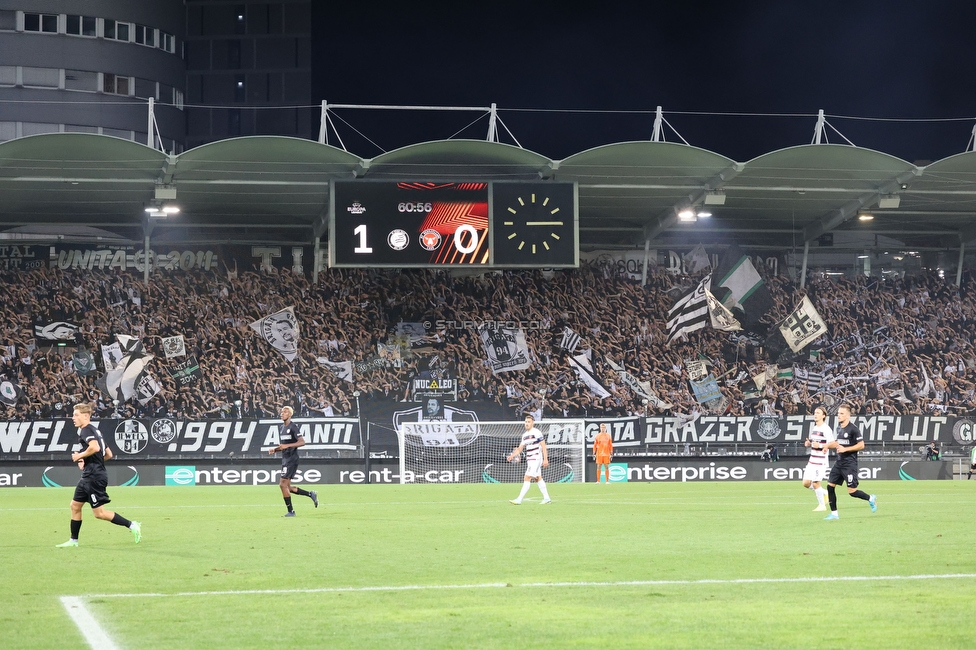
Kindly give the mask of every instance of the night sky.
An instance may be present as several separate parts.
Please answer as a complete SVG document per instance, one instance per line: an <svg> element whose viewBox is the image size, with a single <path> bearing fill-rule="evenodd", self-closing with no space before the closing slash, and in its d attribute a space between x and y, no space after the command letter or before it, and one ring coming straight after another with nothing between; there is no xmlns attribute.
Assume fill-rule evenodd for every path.
<svg viewBox="0 0 976 650"><path fill-rule="evenodd" d="M385 4L313 2L313 100L333 103L468 106L498 104L501 118L524 147L555 159L610 142L651 139L654 107L662 104L666 118L689 143L743 162L768 151L811 142L818 108L827 111L828 121L858 146L876 149L914 162L939 159L965 150L976 115L976 4L968 2L799 2L780 0L771 2L660 3L662 8L633 10L614 3L540 2L508 3L427 3L389 8ZM340 110L336 113L386 151L415 142L448 138L477 118L477 113L434 113ZM382 152L340 122L338 130L349 150L366 158ZM956 122L884 122L851 120L829 115L883 118L967 118ZM798 117L738 117L684 114L680 112L803 114ZM459 136L483 139L488 126L485 117ZM827 133L831 143L843 141L833 132ZM668 141L679 140L668 130Z"/></svg>

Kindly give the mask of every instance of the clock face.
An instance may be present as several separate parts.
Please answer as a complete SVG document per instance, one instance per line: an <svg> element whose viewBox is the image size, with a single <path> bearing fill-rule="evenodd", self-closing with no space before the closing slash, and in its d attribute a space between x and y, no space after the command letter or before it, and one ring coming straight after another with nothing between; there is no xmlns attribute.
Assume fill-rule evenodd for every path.
<svg viewBox="0 0 976 650"><path fill-rule="evenodd" d="M545 182L541 183L495 183L493 189L494 239L494 264L499 265L554 266L574 266L578 264L576 229L575 191L572 183Z"/></svg>

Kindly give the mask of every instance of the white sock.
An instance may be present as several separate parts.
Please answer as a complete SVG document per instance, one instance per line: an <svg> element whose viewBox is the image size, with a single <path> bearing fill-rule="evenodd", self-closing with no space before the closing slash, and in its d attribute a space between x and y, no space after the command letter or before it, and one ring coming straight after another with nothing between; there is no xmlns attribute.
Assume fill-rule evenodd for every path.
<svg viewBox="0 0 976 650"><path fill-rule="evenodd" d="M549 500L550 498L547 489L545 481L540 477L537 482L545 500Z"/></svg>
<svg viewBox="0 0 976 650"><path fill-rule="evenodd" d="M815 492L818 502L820 506L825 506L825 498L826 490L822 488L816 488Z"/></svg>
<svg viewBox="0 0 976 650"><path fill-rule="evenodd" d="M524 481L522 488L518 497L516 500L518 501L522 501L529 489L530 483L529 481Z"/></svg>

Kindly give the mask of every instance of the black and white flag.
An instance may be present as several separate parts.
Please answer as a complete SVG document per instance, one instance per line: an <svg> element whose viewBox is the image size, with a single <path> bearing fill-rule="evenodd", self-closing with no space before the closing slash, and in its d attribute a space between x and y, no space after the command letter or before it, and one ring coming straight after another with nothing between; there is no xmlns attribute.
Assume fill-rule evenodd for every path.
<svg viewBox="0 0 976 650"><path fill-rule="evenodd" d="M60 342L74 341L79 329L77 324L67 321L50 321L48 322L35 322L34 329L35 339L39 345L49 345Z"/></svg>
<svg viewBox="0 0 976 650"><path fill-rule="evenodd" d="M298 345L300 338L299 325L295 316L293 307L289 307L250 323L250 327L263 337L272 347L284 356L287 360L292 361L298 354Z"/></svg>
<svg viewBox="0 0 976 650"><path fill-rule="evenodd" d="M580 380L585 384L592 394L601 399L612 395L597 379L593 377L581 363L571 356L567 356L570 363Z"/></svg>
<svg viewBox="0 0 976 650"><path fill-rule="evenodd" d="M562 335L562 339L560 343L560 347L573 354L582 337L567 326L564 329Z"/></svg>
<svg viewBox="0 0 976 650"><path fill-rule="evenodd" d="M703 328L710 323L710 318L706 293L711 280L711 274L705 276L696 288L679 298L668 312L667 331L667 345L680 336L685 336L689 333Z"/></svg>
<svg viewBox="0 0 976 650"><path fill-rule="evenodd" d="M794 353L798 352L804 347L827 332L827 326L808 297L804 296L801 302L796 308L779 326L779 330Z"/></svg>
<svg viewBox="0 0 976 650"><path fill-rule="evenodd" d="M821 388L824 382L824 377L823 373L811 371L796 367L794 367L793 377L795 382L805 386L810 393L818 392Z"/></svg>
<svg viewBox="0 0 976 650"><path fill-rule="evenodd" d="M96 380L96 386L111 399L117 399L121 402L125 402L137 396L138 388L147 364L153 359L154 355L145 354L141 340L127 335L115 335L123 355L117 365L105 375Z"/></svg>
<svg viewBox="0 0 976 650"><path fill-rule="evenodd" d="M136 391L137 401L144 406L157 394L161 391L161 386L157 380L146 370L143 374L137 386Z"/></svg>
<svg viewBox="0 0 976 650"><path fill-rule="evenodd" d="M4 379L5 380L0 381L0 402L11 407L15 406L20 398L23 394L23 392L17 384L16 382Z"/></svg>
<svg viewBox="0 0 976 650"><path fill-rule="evenodd" d="M353 382L353 370L351 361L333 362L326 357L316 357L318 363L326 368L338 377L338 378L347 382Z"/></svg>
<svg viewBox="0 0 976 650"><path fill-rule="evenodd" d="M163 350L166 358L172 358L180 356L185 356L186 352L185 341L183 335L175 335L177 336L167 337L161 340Z"/></svg>
<svg viewBox="0 0 976 650"><path fill-rule="evenodd" d="M505 371L526 369L532 365L523 329L513 330L502 328L495 329L485 328L480 331L480 335L486 355L486 359L494 375Z"/></svg>

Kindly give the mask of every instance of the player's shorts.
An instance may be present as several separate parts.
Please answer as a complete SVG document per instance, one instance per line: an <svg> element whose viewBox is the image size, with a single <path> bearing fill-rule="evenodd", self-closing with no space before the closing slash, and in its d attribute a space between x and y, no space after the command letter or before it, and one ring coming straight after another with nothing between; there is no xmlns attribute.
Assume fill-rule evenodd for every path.
<svg viewBox="0 0 976 650"><path fill-rule="evenodd" d="M828 472L828 465L808 464L804 467L802 481L821 482L826 479Z"/></svg>
<svg viewBox="0 0 976 650"><path fill-rule="evenodd" d="M541 457L536 459L530 460L527 461L527 466L525 472L525 476L536 477L541 477L541 469L542 461Z"/></svg>
<svg viewBox="0 0 976 650"><path fill-rule="evenodd" d="M608 464L612 461L610 456L598 456L597 455L595 463L599 465L604 464Z"/></svg>
<svg viewBox="0 0 976 650"><path fill-rule="evenodd" d="M841 459L836 462L831 469L829 476L829 483L835 485L846 483L848 488L857 488L859 483L857 475L858 473L858 464L856 459L848 460Z"/></svg>
<svg viewBox="0 0 976 650"><path fill-rule="evenodd" d="M297 457L287 461L283 461L282 466L281 478L286 479L293 479L297 472L299 464L299 460Z"/></svg>
<svg viewBox="0 0 976 650"><path fill-rule="evenodd" d="M976 463L973 463L971 466L971 470L976 470Z"/></svg>
<svg viewBox="0 0 976 650"><path fill-rule="evenodd" d="M83 503L88 503L93 509L104 506L111 501L107 493L107 477L91 476L82 478L76 487L72 501Z"/></svg>

